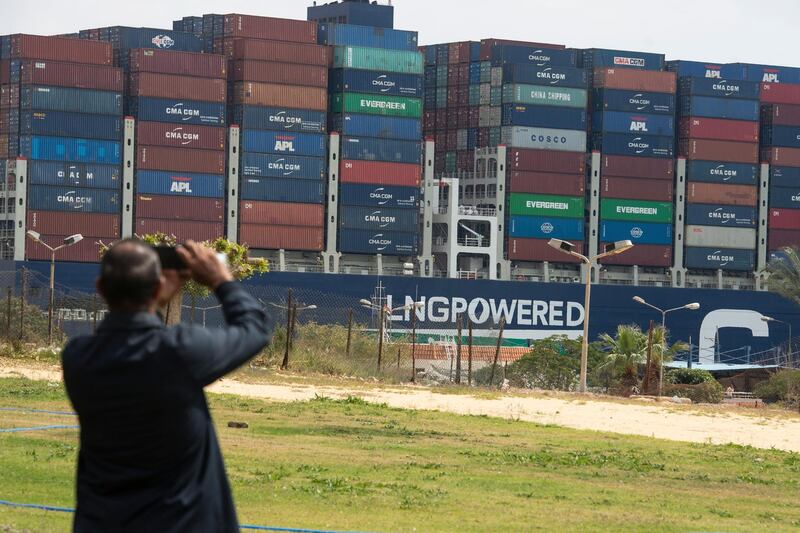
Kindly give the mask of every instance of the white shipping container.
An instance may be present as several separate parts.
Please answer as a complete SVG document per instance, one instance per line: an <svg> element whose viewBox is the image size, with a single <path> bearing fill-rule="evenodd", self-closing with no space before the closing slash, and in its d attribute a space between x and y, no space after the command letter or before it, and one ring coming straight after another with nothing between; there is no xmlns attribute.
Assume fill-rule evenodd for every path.
<svg viewBox="0 0 800 533"><path fill-rule="evenodd" d="M501 143L511 147L563 151L586 152L586 133L578 130L571 130L514 126L506 126L501 129Z"/></svg>
<svg viewBox="0 0 800 533"><path fill-rule="evenodd" d="M685 242L687 246L696 247L726 248L735 249L754 249L756 246L756 229L752 228L717 227L711 226L687 225L685 232Z"/></svg>
<svg viewBox="0 0 800 533"><path fill-rule="evenodd" d="M491 106L481 106L479 110L479 128L497 127L501 126L502 108L498 106Z"/></svg>
<svg viewBox="0 0 800 533"><path fill-rule="evenodd" d="M491 74L490 83L492 87L501 87L503 82L503 67L492 67Z"/></svg>
<svg viewBox="0 0 800 533"><path fill-rule="evenodd" d="M457 145L456 150L460 151L467 150L468 142L468 129L458 129L457 132Z"/></svg>

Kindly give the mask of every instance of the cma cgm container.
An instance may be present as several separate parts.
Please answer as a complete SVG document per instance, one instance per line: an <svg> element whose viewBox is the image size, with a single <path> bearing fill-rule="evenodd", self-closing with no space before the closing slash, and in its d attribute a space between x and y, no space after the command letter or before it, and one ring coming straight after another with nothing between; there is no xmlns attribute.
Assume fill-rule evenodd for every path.
<svg viewBox="0 0 800 533"><path fill-rule="evenodd" d="M53 185L98 188L103 189L119 189L121 185L121 169L119 165L73 163L74 162L46 162L42 161L30 166L28 173L29 183L37 185Z"/></svg>
<svg viewBox="0 0 800 533"><path fill-rule="evenodd" d="M704 117L751 121L757 121L759 118L759 105L757 100L750 100L726 98L721 98L701 96L687 96L681 98L679 104L679 109L682 115L696 117Z"/></svg>
<svg viewBox="0 0 800 533"><path fill-rule="evenodd" d="M755 228L757 224L757 212L755 207L743 206L722 206L707 204L688 204L686 211L686 223L692 225L699 225L729 227L736 227Z"/></svg>
<svg viewBox="0 0 800 533"><path fill-rule="evenodd" d="M148 98L144 97L131 99L128 112L137 117L139 121L165 122L183 124L224 126L226 118L226 105L221 103L204 102L162 98Z"/></svg>
<svg viewBox="0 0 800 533"><path fill-rule="evenodd" d="M578 55L576 50L572 50L548 48L536 46L516 45L498 45L491 48L491 61L493 65L516 64L534 65L539 67L550 66L558 66L575 67L577 64Z"/></svg>
<svg viewBox="0 0 800 533"><path fill-rule="evenodd" d="M636 113L675 115L676 99L675 94L654 92L644 92L632 90L608 89L594 89L592 95L592 102L594 111L615 111Z"/></svg>
<svg viewBox="0 0 800 533"><path fill-rule="evenodd" d="M246 105L242 106L235 106L231 121L245 129L262 130L272 130L293 131L307 133L324 133L326 129L326 113L321 111L287 108L277 108Z"/></svg>
<svg viewBox="0 0 800 533"><path fill-rule="evenodd" d="M703 77L687 77L680 80L680 92L687 95L730 98L737 98L755 100L759 99L759 84L754 82L750 82L733 79L729 80L725 79L715 79Z"/></svg>
<svg viewBox="0 0 800 533"><path fill-rule="evenodd" d="M417 32L350 24L332 23L323 23L318 25L317 34L317 43L332 46L338 46L345 45L417 52L418 38Z"/></svg>
<svg viewBox="0 0 800 533"><path fill-rule="evenodd" d="M415 74L406 74L384 71L355 70L357 69L334 69L330 71L330 93L337 93L347 92L372 94L381 94L389 96L403 96L417 98L423 97L423 77Z"/></svg>
<svg viewBox="0 0 800 533"><path fill-rule="evenodd" d="M503 66L502 78L505 83L567 87L583 89L588 88L588 74L585 69L562 66L539 66L531 64L507 64Z"/></svg>
<svg viewBox="0 0 800 533"><path fill-rule="evenodd" d="M84 188L32 185L28 189L28 209L47 211L78 211L90 213L120 214L120 192L112 190Z"/></svg>
<svg viewBox="0 0 800 533"><path fill-rule="evenodd" d="M661 136L615 133L593 134L592 143L593 148L600 151L604 154L610 155L670 158L674 158L674 138L670 136Z"/></svg>
<svg viewBox="0 0 800 533"><path fill-rule="evenodd" d="M351 229L341 228L338 235L339 250L345 253L368 254L378 254L396 256L415 256L418 251L418 232L398 232L379 230Z"/></svg>
<svg viewBox="0 0 800 533"><path fill-rule="evenodd" d="M407 187L365 184L351 184L343 183L339 191L339 200L342 205L364 206L374 208L398 208L417 209L419 205L419 187Z"/></svg>
<svg viewBox="0 0 800 533"><path fill-rule="evenodd" d="M153 145L216 150L224 150L227 132L225 127L199 126L200 125L149 122L143 121L137 125L137 144L146 145Z"/></svg>
<svg viewBox="0 0 800 533"><path fill-rule="evenodd" d="M339 215L339 223L341 228L357 229L373 231L408 232L414 232L418 230L418 217L409 215L405 209L349 206L345 209L341 209Z"/></svg>
<svg viewBox="0 0 800 533"><path fill-rule="evenodd" d="M684 252L685 264L688 268L716 270L753 271L755 267L755 252L751 249L737 249L713 247L687 247Z"/></svg>
<svg viewBox="0 0 800 533"><path fill-rule="evenodd" d="M581 59L583 67L588 69L600 67L613 67L654 71L660 71L664 69L664 55L650 53L630 51L603 49L588 49L582 51Z"/></svg>
<svg viewBox="0 0 800 533"><path fill-rule="evenodd" d="M692 160L687 162L686 169L686 176L688 180L701 182L740 185L755 185L758 178L759 167L754 164L734 163L722 161L712 161Z"/></svg>
<svg viewBox="0 0 800 533"><path fill-rule="evenodd" d="M326 159L318 157L285 156L277 154L243 153L241 157L240 171L243 176L267 177L317 180L324 180L326 173Z"/></svg>

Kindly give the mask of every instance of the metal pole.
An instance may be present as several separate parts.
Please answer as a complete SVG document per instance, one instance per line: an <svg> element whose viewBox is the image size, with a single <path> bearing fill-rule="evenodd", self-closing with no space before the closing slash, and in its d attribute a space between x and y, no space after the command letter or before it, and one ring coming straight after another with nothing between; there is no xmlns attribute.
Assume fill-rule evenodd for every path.
<svg viewBox="0 0 800 533"><path fill-rule="evenodd" d="M48 345L52 345L53 321L54 293L55 256L55 250L51 250L51 255L50 270L49 291L48 320Z"/></svg>
<svg viewBox="0 0 800 533"><path fill-rule="evenodd" d="M397 349L397 368L399 372L400 366L401 352L401 348L400 344L398 344Z"/></svg>
<svg viewBox="0 0 800 533"><path fill-rule="evenodd" d="M659 383L658 392L658 396L662 396L663 384L663 358L667 348L666 343L666 332L665 325L666 315L666 311L662 311L662 348L660 356Z"/></svg>
<svg viewBox="0 0 800 533"><path fill-rule="evenodd" d="M98 311L97 300L97 296L93 295L92 303L93 313L93 333L96 333L97 327L97 319Z"/></svg>
<svg viewBox="0 0 800 533"><path fill-rule="evenodd" d="M687 368L690 369L692 368L692 359L693 355L692 354L693 348L692 339L690 335L689 340L689 353L687 361Z"/></svg>
<svg viewBox="0 0 800 533"><path fill-rule="evenodd" d="M461 377L462 367L461 363L462 343L462 316L459 312L456 319L457 335L456 362L456 368L455 383L460 385L461 381Z"/></svg>
<svg viewBox="0 0 800 533"><path fill-rule="evenodd" d="M379 336L378 343L377 371L380 372L381 368L381 363L383 347L384 326L385 314L385 310L382 305L379 310L379 325L378 332Z"/></svg>
<svg viewBox="0 0 800 533"><path fill-rule="evenodd" d="M20 299L20 305L19 336L22 340L24 336L24 325L25 303L25 296L27 281L27 270L23 269L22 272L21 288Z"/></svg>
<svg viewBox="0 0 800 533"><path fill-rule="evenodd" d="M351 337L352 333L353 313L353 308L349 309L348 322L347 338L346 349L346 356L349 358L351 354Z"/></svg>
<svg viewBox="0 0 800 533"><path fill-rule="evenodd" d="M493 386L493 380L498 361L502 340L503 331L505 323L505 317L502 317L499 324L499 331L495 354L491 372L490 374L489 387Z"/></svg>
<svg viewBox="0 0 800 533"><path fill-rule="evenodd" d="M473 324L471 320L468 320L468 385L471 386L472 371L473 355L472 346L473 348Z"/></svg>
<svg viewBox="0 0 800 533"><path fill-rule="evenodd" d="M280 368L284 370L288 368L289 353L290 347L290 341L292 313L292 288L288 289L287 304L286 340L284 357Z"/></svg>
<svg viewBox="0 0 800 533"><path fill-rule="evenodd" d="M587 265L585 287L585 302L584 304L585 312L580 367L580 375L579 392L583 393L587 392L587 377L588 355L588 343L589 327L590 305L591 283L591 262L586 262Z"/></svg>
<svg viewBox="0 0 800 533"><path fill-rule="evenodd" d="M416 339L416 314L415 310L412 310L412 354L412 378L411 380L414 384L416 375L416 361L415 357Z"/></svg>
<svg viewBox="0 0 800 533"><path fill-rule="evenodd" d="M11 333L11 324L12 302L12 288L8 286L7 291L7 306L6 313L7 311L6 324L6 338L10 339Z"/></svg>

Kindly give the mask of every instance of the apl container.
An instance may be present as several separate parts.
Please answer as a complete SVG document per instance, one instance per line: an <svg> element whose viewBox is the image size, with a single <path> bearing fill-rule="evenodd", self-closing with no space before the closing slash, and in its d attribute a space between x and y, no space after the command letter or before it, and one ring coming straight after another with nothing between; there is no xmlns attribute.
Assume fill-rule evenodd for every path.
<svg viewBox="0 0 800 533"><path fill-rule="evenodd" d="M119 164L121 160L121 143L111 141L73 138L38 136L22 136L20 140L20 152L22 156L35 160L56 161L65 161L85 163L98 163Z"/></svg>
<svg viewBox="0 0 800 533"><path fill-rule="evenodd" d="M358 113L411 118L420 118L422 114L422 100L417 98L411 98L395 96L389 96L370 94L349 93L331 94L330 107L332 113Z"/></svg>
<svg viewBox="0 0 800 533"><path fill-rule="evenodd" d="M597 132L628 133L639 135L672 136L675 130L674 117L665 115L652 115L640 113L631 113L611 111L604 112L593 112L592 117L592 130Z"/></svg>
<svg viewBox="0 0 800 533"><path fill-rule="evenodd" d="M239 241L254 249L313 251L319 251L323 249L325 232L324 228L318 227L266 225L262 224L249 224L241 223L239 230Z"/></svg>
<svg viewBox="0 0 800 533"><path fill-rule="evenodd" d="M326 157L326 136L321 134L268 131L244 130L242 134L242 150L245 152L272 153L295 156Z"/></svg>
<svg viewBox="0 0 800 533"><path fill-rule="evenodd" d="M324 133L326 129L326 113L322 111L307 110L286 108L274 108L246 105L242 106L233 106L232 121L245 129L264 130L292 131L312 133Z"/></svg>
<svg viewBox="0 0 800 533"><path fill-rule="evenodd" d="M349 160L380 161L395 163L420 164L422 156L422 146L420 142L395 140L391 141L366 137L350 137L346 136L341 138L341 158Z"/></svg>
<svg viewBox="0 0 800 533"><path fill-rule="evenodd" d="M120 214L120 193L114 190L91 188L65 187L38 185L30 185L28 188L27 207L32 210L55 211L77 211L95 213Z"/></svg>
<svg viewBox="0 0 800 533"><path fill-rule="evenodd" d="M376 254L396 256L417 256L419 237L417 232L401 232L364 230L340 228L338 235L338 248L341 253Z"/></svg>
<svg viewBox="0 0 800 533"><path fill-rule="evenodd" d="M745 79L749 81L769 83L783 83L796 84L800 83L800 69L794 67L772 66L768 65L748 64L737 63L736 65L740 65L744 67L745 71Z"/></svg>
<svg viewBox="0 0 800 533"><path fill-rule="evenodd" d="M603 220L628 220L661 223L671 223L673 220L673 207L671 203L636 200L607 198L603 198L600 203L600 215Z"/></svg>
<svg viewBox="0 0 800 533"><path fill-rule="evenodd" d="M324 181L296 179L261 178L246 176L241 178L241 200L256 200L277 202L310 203L320 204L324 202L326 185Z"/></svg>
<svg viewBox="0 0 800 533"><path fill-rule="evenodd" d="M221 198L225 196L223 175L166 172L156 171L137 171L136 176L136 193L143 194L168 195L191 197L200 197Z"/></svg>
<svg viewBox="0 0 800 533"><path fill-rule="evenodd" d="M594 89L592 96L593 109L597 111L613 111L671 115L675 115L676 98L674 94L666 93L633 91L614 89Z"/></svg>
<svg viewBox="0 0 800 533"><path fill-rule="evenodd" d="M424 71L424 57L419 52L409 51L383 50L385 49L350 46L335 46L333 50L332 67L337 68L352 68L364 70L380 71L382 70L392 72L421 75Z"/></svg>
<svg viewBox="0 0 800 533"><path fill-rule="evenodd" d="M747 185L755 185L758 179L759 169L757 165L714 161L691 160L686 162L686 176L687 180L692 181L726 184ZM800 178L800 172L797 177Z"/></svg>
<svg viewBox="0 0 800 533"><path fill-rule="evenodd" d="M347 136L357 136L376 137L384 139L419 140L422 136L422 124L419 119L356 114L348 113L340 115L334 115L331 120L331 130L339 132Z"/></svg>
<svg viewBox="0 0 800 533"><path fill-rule="evenodd" d="M115 140L119 141L122 137L123 120L121 116L105 115L92 115L80 113L74 113L55 111L24 111L20 114L19 135L31 135L77 137L83 137L95 139Z"/></svg>
<svg viewBox="0 0 800 533"><path fill-rule="evenodd" d="M114 115L121 115L123 108L122 93L61 87L23 86L20 92L20 109L47 110L69 112Z"/></svg>
<svg viewBox="0 0 800 533"><path fill-rule="evenodd" d="M502 45L492 47L491 52L491 61L493 65L516 64L532 65L540 67L575 67L577 63L577 52L573 50L547 48L535 46L514 45Z"/></svg>
<svg viewBox="0 0 800 533"><path fill-rule="evenodd" d="M28 180L31 185L54 185L68 187L96 188L120 190L121 185L121 167L117 165L103 165L60 162L30 161L28 168Z"/></svg>
<svg viewBox="0 0 800 533"><path fill-rule="evenodd" d="M679 89L682 94L689 96L704 96L724 98L735 98L755 100L759 100L759 84L755 82L742 81L734 79L715 79L704 77L686 77L679 80Z"/></svg>
<svg viewBox="0 0 800 533"><path fill-rule="evenodd" d="M509 201L508 212L512 215L521 215L539 217L551 217L582 218L584 215L584 205L585 201L583 196L557 196L513 193L509 195Z"/></svg>
<svg viewBox="0 0 800 533"><path fill-rule="evenodd" d="M783 187L771 186L769 190L769 204L771 208L779 208L800 209L800 184L790 187Z"/></svg>
<svg viewBox="0 0 800 533"><path fill-rule="evenodd" d="M539 217L527 216L512 216L509 217L508 226L509 236L523 238L558 238L572 241L584 239L584 218L576 218Z"/></svg>
<svg viewBox="0 0 800 533"><path fill-rule="evenodd" d="M670 136L658 136L616 133L607 133L592 135L592 149L610 155L635 156L669 158L674 158L674 138Z"/></svg>
<svg viewBox="0 0 800 533"><path fill-rule="evenodd" d="M386 208L419 209L419 187L405 187L364 184L351 184L343 183L339 189L339 203L343 206L360 206L374 208Z"/></svg>
<svg viewBox="0 0 800 533"><path fill-rule="evenodd" d="M317 34L317 43L331 46L346 45L409 51L416 52L418 45L418 36L417 32L350 24L332 23L323 23L318 25Z"/></svg>
<svg viewBox="0 0 800 533"><path fill-rule="evenodd" d="M756 230L751 228L742 228L709 226L687 225L685 231L685 246L730 248L737 249L754 249L756 245Z"/></svg>
<svg viewBox="0 0 800 533"><path fill-rule="evenodd" d="M416 75L391 72L350 69L332 69L330 73L330 93L342 93L349 92L367 94L381 94L389 96L402 96L416 98L423 98L423 77Z"/></svg>
<svg viewBox="0 0 800 533"><path fill-rule="evenodd" d="M676 72L679 78L686 77L695 77L719 79L742 80L745 78L745 70L742 65L732 64L718 64L696 61L691 61L680 60L666 62L666 69L672 72Z"/></svg>
<svg viewBox="0 0 800 533"><path fill-rule="evenodd" d="M718 98L702 96L689 96L679 98L679 113L684 116L718 118L751 121L757 121L759 118L759 104L757 100L749 100L725 98Z"/></svg>
<svg viewBox="0 0 800 533"><path fill-rule="evenodd" d="M140 121L167 122L171 123L222 126L226 123L225 105L216 103L154 98L139 98L130 100L128 104L128 112Z"/></svg>
<svg viewBox="0 0 800 533"><path fill-rule="evenodd" d="M582 109L586 108L587 102L587 90L574 88L512 84L503 85L502 99L503 103L514 103L540 105L547 105L580 108Z"/></svg>
<svg viewBox="0 0 800 533"><path fill-rule="evenodd" d="M600 239L605 242L614 242L622 240L630 240L635 244L645 244L668 245L672 244L672 224L665 224L641 222L623 221L602 221L600 227Z"/></svg>
<svg viewBox="0 0 800 533"><path fill-rule="evenodd" d="M518 148L563 151L586 152L586 133L582 131L545 128L534 128L515 126L502 127L501 143Z"/></svg>
<svg viewBox="0 0 800 533"><path fill-rule="evenodd" d="M287 156L275 154L264 154L245 152L241 154L240 172L242 176L301 179L318 180L325 180L327 158L313 157Z"/></svg>
<svg viewBox="0 0 800 533"><path fill-rule="evenodd" d="M586 70L577 68L562 66L539 66L531 64L505 64L503 68L503 81L507 83L547 86L572 87L585 90L588 86L588 74Z"/></svg>
<svg viewBox="0 0 800 533"><path fill-rule="evenodd" d="M684 251L684 259L685 267L695 269L742 271L753 271L755 267L755 252L751 249L739 249L708 247L695 247L687 246Z"/></svg>

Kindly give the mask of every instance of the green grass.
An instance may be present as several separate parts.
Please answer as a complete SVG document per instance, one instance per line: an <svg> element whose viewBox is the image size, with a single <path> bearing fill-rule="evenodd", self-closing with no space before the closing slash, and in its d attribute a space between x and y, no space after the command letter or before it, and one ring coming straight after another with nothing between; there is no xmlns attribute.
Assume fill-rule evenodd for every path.
<svg viewBox="0 0 800 533"><path fill-rule="evenodd" d="M335 401L321 396L310 402L274 403L225 395L210 397L241 523L313 528L377 531L796 531L800 526L800 454L735 446L710 446L569 429L508 420L395 409L354 398ZM32 433L0 434L0 499L72 506L77 429ZM60 385L14 379L0 380L0 407L15 405L62 410L69 408ZM0 508L0 531L63 531L69 529L70 515ZM0 427L64 423L66 418L41 414L0 412ZM227 429L227 421L247 421L249 429Z"/></svg>

